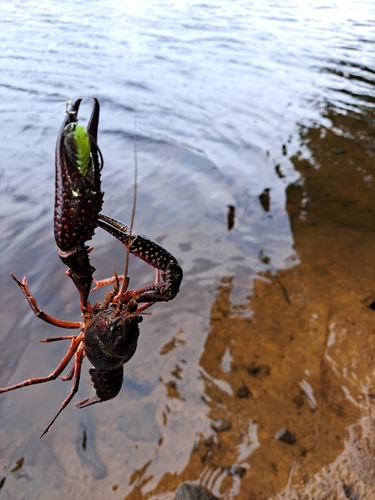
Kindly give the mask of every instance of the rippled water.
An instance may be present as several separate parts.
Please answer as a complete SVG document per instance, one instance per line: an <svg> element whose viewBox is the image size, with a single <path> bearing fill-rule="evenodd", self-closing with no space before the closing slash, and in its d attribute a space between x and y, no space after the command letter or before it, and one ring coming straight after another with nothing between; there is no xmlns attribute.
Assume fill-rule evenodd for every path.
<svg viewBox="0 0 375 500"><path fill-rule="evenodd" d="M139 171L139 192L135 228L162 243L180 262L186 274L180 294L174 303L155 305L152 317L144 319L138 351L125 370L124 388L117 400L81 411L71 406L64 411L49 434L39 443L39 433L67 393L69 387L58 381L0 396L0 460L8 467L23 455L26 463L16 479L9 473L1 492L5 498L51 498L113 495L112 486L119 485L116 499L136 490L146 495L168 474L182 472L198 439L211 433L211 417L202 398L208 380L230 393L230 389L201 366L201 358L208 349L223 353L214 342L206 346L214 301L223 280L231 281L231 302L240 318L251 317L252 312L246 303L258 273L291 268L299 263L285 205L285 188L300 177L289 158L300 148L300 126L314 124L332 127L325 111L333 107L343 113L374 106L374 5L372 1L346 2L240 2L139 2L107 0L89 4L76 2L1 2L0 39L0 149L0 225L1 277L0 385L4 385L50 372L64 353L65 345L40 345L38 340L55 334L53 327L36 320L8 273L28 277L30 287L42 308L59 318L79 319L78 299L56 254L52 229L54 186L54 144L64 113L66 100L84 97L80 118L85 124L91 109L91 96L96 96L102 105L99 143L106 161L103 173L104 212L128 223L133 195L134 135L136 115ZM120 245L97 230L92 257L99 278L123 268L124 253ZM142 263L132 262L131 287L153 279L153 272ZM242 446L239 460L248 457L257 449L251 436ZM265 189L270 189L270 211L266 211L258 198ZM84 369L79 396L89 394L87 364ZM234 227L229 232L227 225L228 204L235 207ZM234 482L225 494L237 496L241 482ZM83 435L87 435L87 449L82 448Z"/></svg>

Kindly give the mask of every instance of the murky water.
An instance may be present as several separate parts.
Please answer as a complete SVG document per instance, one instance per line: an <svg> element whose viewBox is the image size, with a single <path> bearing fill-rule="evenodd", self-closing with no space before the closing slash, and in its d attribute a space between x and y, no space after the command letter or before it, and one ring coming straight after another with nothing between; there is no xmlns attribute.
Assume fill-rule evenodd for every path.
<svg viewBox="0 0 375 500"><path fill-rule="evenodd" d="M125 369L124 388L115 400L83 410L68 406L42 441L39 434L69 391L69 383L57 381L0 396L0 499L113 498L141 499L170 492L183 480L197 481L222 498L298 498L297 486L313 498L341 498L348 492L370 499L375 496L371 486L371 403L365 395L373 390L373 331L375 294L374 283L374 58L375 8L373 2L270 2L117 2L113 0L86 5L75 2L1 2L0 106L0 233L1 271L0 386L50 373L65 353L65 344L39 344L40 339L62 333L35 318L8 272L26 276L41 308L59 318L79 320L78 297L56 253L52 228L54 185L54 144L66 107L56 104L83 96L80 118L85 124L91 109L91 95L102 103L99 142L106 161L103 173L104 212L128 223L132 204L134 115L137 121L139 186L135 229L161 242L181 262L185 275L180 295L171 303L155 305L143 323L138 351ZM98 279L124 267L123 247L98 229L93 241L92 259ZM132 259L131 287L153 280L153 269ZM297 440L292 446L274 439L280 428L287 428ZM92 393L85 361L78 398ZM228 230L229 205L234 226ZM313 476L320 473L319 492Z"/></svg>

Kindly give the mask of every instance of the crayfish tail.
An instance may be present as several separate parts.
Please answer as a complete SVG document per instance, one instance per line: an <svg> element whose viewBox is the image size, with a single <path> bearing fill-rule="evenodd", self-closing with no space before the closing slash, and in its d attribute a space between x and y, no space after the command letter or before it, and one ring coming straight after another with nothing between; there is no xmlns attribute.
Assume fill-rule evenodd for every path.
<svg viewBox="0 0 375 500"><path fill-rule="evenodd" d="M113 370L105 371L100 371L94 368L89 370L96 393L96 394L75 404L76 407L81 408L115 398L120 391L123 381L123 365Z"/></svg>
<svg viewBox="0 0 375 500"><path fill-rule="evenodd" d="M102 401L96 394L92 396L84 399L74 404L78 408L83 408Z"/></svg>

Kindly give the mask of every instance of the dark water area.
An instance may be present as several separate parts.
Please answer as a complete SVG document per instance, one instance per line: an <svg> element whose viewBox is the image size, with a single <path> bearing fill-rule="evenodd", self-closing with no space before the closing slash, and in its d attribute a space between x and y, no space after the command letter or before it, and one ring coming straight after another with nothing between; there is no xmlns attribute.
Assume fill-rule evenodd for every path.
<svg viewBox="0 0 375 500"><path fill-rule="evenodd" d="M52 372L67 350L65 343L39 344L39 340L64 333L36 318L9 273L25 277L41 308L57 318L80 321L78 296L56 252L52 223L54 196L54 146L68 99L84 98L79 119L86 124L95 95L102 106L98 141L105 159L103 173L104 213L129 223L133 198L134 136L136 121L139 180L135 229L155 239L176 256L185 273L180 293L173 302L155 305L142 324L138 351L125 368L124 388L115 400L81 410L68 405L44 439L38 440L42 430L69 392L70 382L56 381L0 395L0 499L102 498L172 500L174 489L183 481L195 481L224 499L313 498L375 498L372 482L374 444L371 393L375 392L373 376L375 283L373 257L375 253L374 204L375 7L373 2L256 2L108 2L86 4L74 2L0 2L0 115L0 387ZM124 268L124 247L97 229L91 255L98 280ZM153 281L152 268L133 258L130 269L131 288ZM77 401L93 393L85 359ZM274 439L282 427L294 434L294 445ZM101 301L104 291L97 291L94 298Z"/></svg>

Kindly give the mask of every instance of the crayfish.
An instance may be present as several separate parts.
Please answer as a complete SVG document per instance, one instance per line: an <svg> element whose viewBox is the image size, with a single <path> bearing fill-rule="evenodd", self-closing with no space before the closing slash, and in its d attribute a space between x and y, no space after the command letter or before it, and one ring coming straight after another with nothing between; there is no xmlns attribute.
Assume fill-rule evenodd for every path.
<svg viewBox="0 0 375 500"><path fill-rule="evenodd" d="M86 129L78 123L79 99L68 109L58 136L55 153L55 186L54 231L59 257L68 268L66 273L72 280L79 294L83 321L74 322L57 319L40 310L36 301L28 287L26 276L21 282L11 273L12 278L19 285L35 315L47 323L66 329L81 329L79 334L44 339L42 343L70 339L70 347L56 368L46 377L34 378L0 389L0 394L23 387L42 383L59 378L73 381L70 392L53 417L43 430L41 437L48 432L58 416L78 391L82 361L86 355L93 367L89 371L95 391L94 395L75 404L80 408L115 398L121 389L123 378L123 365L128 362L135 353L139 332L139 324L143 318L140 314L156 302L172 300L178 293L183 274L177 260L156 242L136 232L130 227L112 218L100 213L103 202L100 177L104 162L97 141L99 118L99 101L94 97L93 110ZM86 244L98 226L117 238L127 248L127 257L130 252L155 268L156 274L154 283L134 290L127 290L129 278L115 275L111 278L96 282L96 289L113 282L113 290L106 295L103 302L92 305L89 300L95 268L91 266L89 258L90 249ZM74 364L67 376L61 375L74 355Z"/></svg>

